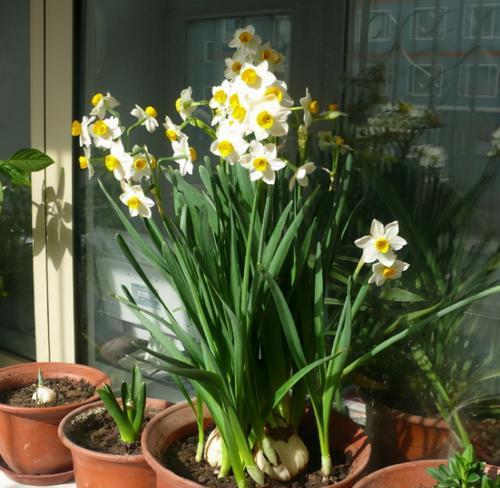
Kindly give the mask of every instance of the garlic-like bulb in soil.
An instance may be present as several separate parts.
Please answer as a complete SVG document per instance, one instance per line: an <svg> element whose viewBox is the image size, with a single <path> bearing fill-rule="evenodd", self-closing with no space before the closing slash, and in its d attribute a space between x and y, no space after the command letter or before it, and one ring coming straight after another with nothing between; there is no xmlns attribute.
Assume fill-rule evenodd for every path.
<svg viewBox="0 0 500 488"><path fill-rule="evenodd" d="M208 437L205 444L204 453L204 458L209 465L217 469L221 467L222 461L222 438L217 428L214 428Z"/></svg>
<svg viewBox="0 0 500 488"><path fill-rule="evenodd" d="M45 386L38 386L33 394L32 399L40 406L48 406L52 405L56 403L57 397L56 392L50 388Z"/></svg>
<svg viewBox="0 0 500 488"><path fill-rule="evenodd" d="M279 429L271 429L270 434L266 439L267 444L266 451L270 449L274 450L275 456L266 455L262 447L259 447L255 454L255 460L258 467L272 479L284 482L290 481L306 468L309 458L309 453L307 448L300 437L295 433L288 434L288 437L280 435L278 439L277 436L272 437L273 431ZM274 464L268 457L275 457L276 464ZM283 431L283 429L278 430Z"/></svg>

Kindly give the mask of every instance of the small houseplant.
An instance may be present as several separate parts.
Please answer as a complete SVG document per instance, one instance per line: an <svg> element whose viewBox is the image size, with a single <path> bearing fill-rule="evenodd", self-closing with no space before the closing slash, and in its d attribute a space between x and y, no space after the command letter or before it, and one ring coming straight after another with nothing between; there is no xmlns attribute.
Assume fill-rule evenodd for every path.
<svg viewBox="0 0 500 488"><path fill-rule="evenodd" d="M268 478L288 481L305 471L309 455L298 429L307 404L313 415L320 455L318 472L326 485L334 480L330 433L335 438L335 424L331 425L333 404L340 404L343 379L380 352L425 326L433 318L442 316L466 304L460 301L378 338L378 342L362 352L350 349L357 317L370 287L400 278L408 264L398 259L396 254L407 242L398 235L397 221L386 226L373 219L371 233L355 241L364 256L353 256L354 243L345 239L352 213L347 204L353 160L348 147L338 140L329 147L327 166L319 168L308 157L316 140L310 128L316 122L334 123L342 115L334 106L321 113L308 91L295 106L284 82L276 78L284 59L269 43L263 44L251 25L237 30L229 46L237 48L233 57L226 60L225 80L213 89L210 101L194 101L190 87L182 91L175 106L183 122L177 124L166 115L164 127L174 155L154 157L145 145L131 143L138 127L152 133L159 125L155 107L136 107L130 112L136 119L128 128L124 126L114 97L100 93L92 97L93 110L73 127L83 149L79 164L93 173L101 163L121 184L120 202L127 207L131 217L141 216L146 237L137 230L112 196L107 184L100 184L127 231L129 240L118 234L118 246L164 310L158 315L141 307L127 288L119 299L128 305L156 341L157 350L148 350L179 383L198 425L197 462L205 457L221 479L232 472L237 487L246 487L249 477L262 486ZM176 288L191 322L188 330L182 328L138 262L137 252ZM199 162L196 149L190 146L186 130L202 129L211 140L210 150L219 162ZM156 418L145 430L145 453L161 477L166 471L158 461L163 453L148 453L148 435L171 411ZM204 430L207 418L206 407L216 428L205 443ZM181 378L187 379L195 390L196 402L190 399ZM183 348L161 331L160 325L170 328ZM193 184L186 178L196 169L202 184ZM356 472L340 486L350 486L362 472ZM371 272L366 272L363 264L371 264Z"/></svg>
<svg viewBox="0 0 500 488"><path fill-rule="evenodd" d="M143 428L153 415L167 407L169 403L163 400L146 398L146 386L138 366L134 364L131 384L123 381L120 390L120 399L117 399L110 386L106 384L97 391L102 401L83 406L65 417L59 427L59 436L63 444L71 451L76 482L78 486L95 486L99 484L109 487L134 488L156 488L156 475L146 462L140 448L140 436Z"/></svg>

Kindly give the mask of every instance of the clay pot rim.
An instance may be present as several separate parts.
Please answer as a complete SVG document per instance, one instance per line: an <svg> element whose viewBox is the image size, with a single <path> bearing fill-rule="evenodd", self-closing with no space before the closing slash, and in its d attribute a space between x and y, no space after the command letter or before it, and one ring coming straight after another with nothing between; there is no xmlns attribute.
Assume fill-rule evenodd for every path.
<svg viewBox="0 0 500 488"><path fill-rule="evenodd" d="M36 369L50 366L53 367L61 367L62 371L60 377L65 377L64 370L76 375L83 370L89 372L99 372L102 376L102 380L95 387L96 389L106 384L110 384L111 380L107 374L94 367L77 363L55 362L34 362L30 363L22 363L0 368L0 382L3 374L17 370L25 370ZM85 400L58 406L36 407L32 407L16 406L0 403L0 411L12 414L28 414L33 416L63 413L86 405L99 399L98 393L93 393L95 394ZM87 381L87 376L80 375L83 380ZM49 371L47 377L51 378Z"/></svg>
<svg viewBox="0 0 500 488"><path fill-rule="evenodd" d="M370 486L373 481L384 476L385 474L390 473L405 471L409 469L422 469L439 467L439 465L448 463L448 459L426 459L422 460L405 462L384 467L373 472L364 477L355 484L352 488L366 488ZM498 467L487 464L485 469L488 470L495 469L500 475L500 468Z"/></svg>
<svg viewBox="0 0 500 488"><path fill-rule="evenodd" d="M125 454L118 454L104 453L85 448L70 440L65 433L65 428L73 419L76 416L83 412L96 408L104 408L104 405L102 401L98 401L84 405L66 415L59 424L58 431L58 435L63 445L69 449L72 453L76 452L80 455L104 461L121 464L142 464L145 462L145 458L144 454L129 455ZM147 398L147 401L165 401L167 410L169 402L164 400L151 398Z"/></svg>
<svg viewBox="0 0 500 488"><path fill-rule="evenodd" d="M388 406L378 401L374 401L374 407L378 409L383 411L389 415L399 420L403 420L409 423L421 425L425 427L431 427L445 430L449 429L448 423L441 417L425 417L420 415L408 413Z"/></svg>
<svg viewBox="0 0 500 488"><path fill-rule="evenodd" d="M166 467L160 462L156 458L149 450L147 441L151 431L155 428L155 423L160 421L166 416L174 414L179 410L183 410L188 404L187 400L175 404L169 407L164 411L155 416L154 420L149 423L144 430L141 437L141 443L144 456L147 462L159 477L158 471L164 470L168 471L171 478L184 486L188 486L192 488L199 488L205 486L183 477ZM363 464L359 466L359 475L362 476L370 462L372 446L367 435L362 426L358 427L357 436L361 430L363 433L363 437L368 441L364 448L367 452L366 458ZM350 475L345 479L326 487L331 486L341 488L349 481ZM353 423L352 419L348 419Z"/></svg>

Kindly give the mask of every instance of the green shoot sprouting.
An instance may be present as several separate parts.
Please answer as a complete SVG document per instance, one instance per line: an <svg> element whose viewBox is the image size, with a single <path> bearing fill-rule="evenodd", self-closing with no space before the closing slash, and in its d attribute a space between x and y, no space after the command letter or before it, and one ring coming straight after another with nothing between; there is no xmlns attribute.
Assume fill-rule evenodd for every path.
<svg viewBox="0 0 500 488"><path fill-rule="evenodd" d="M428 473L438 481L434 488L500 488L500 477L493 481L485 472L485 463L478 460L475 455L474 449L472 445L468 445L465 449L462 454L458 453L449 458L448 465L441 465L437 468L427 468Z"/></svg>
<svg viewBox="0 0 500 488"><path fill-rule="evenodd" d="M135 364L132 373L132 382L130 386L123 380L121 387L121 405L116 399L115 395L108 384L97 391L107 411L111 416L119 429L121 441L125 443L131 443L136 442L139 438L144 418L146 398L146 386L139 367Z"/></svg>

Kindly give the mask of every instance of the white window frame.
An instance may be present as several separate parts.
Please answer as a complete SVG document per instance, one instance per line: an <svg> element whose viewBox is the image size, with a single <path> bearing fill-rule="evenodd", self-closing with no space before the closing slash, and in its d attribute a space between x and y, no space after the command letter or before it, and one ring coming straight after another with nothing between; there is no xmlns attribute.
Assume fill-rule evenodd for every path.
<svg viewBox="0 0 500 488"><path fill-rule="evenodd" d="M442 36L435 36L421 37L417 35L418 31L417 25L417 21L419 12L428 11L436 11L437 9L433 7L418 7L413 9L412 35L412 38L418 41L446 40L446 28L447 18L446 14L448 10L445 8L440 8L438 15L443 16L443 17L439 25L442 23L442 27L443 31ZM439 33L439 27L438 30Z"/></svg>
<svg viewBox="0 0 500 488"><path fill-rule="evenodd" d="M432 96L436 98L442 96L442 91L444 76L443 78L444 70L444 65L439 63L435 64L418 64L418 66L424 69L433 67L440 68L440 77L441 81L438 87L438 91L433 88L432 93L416 93L414 90L414 76L417 70L417 66L411 65L409 80L409 91L411 96L418 97L427 97Z"/></svg>
<svg viewBox="0 0 500 488"><path fill-rule="evenodd" d="M477 37L474 33L474 27L471 21L475 17L474 12L475 9L487 7L498 7L498 13L500 16L500 5L496 3L485 3L478 5L466 5L464 9L463 26L463 37L469 39L474 39ZM497 35L491 35L485 36L481 35L480 38L483 39L500 39L500 33Z"/></svg>
<svg viewBox="0 0 500 488"><path fill-rule="evenodd" d="M491 63L481 63L477 64L471 63L466 63L462 68L463 72L465 72L462 96L469 98L476 98L483 99L496 98L498 95L498 89L500 73L500 68L498 65ZM469 89L471 82L470 80L471 76L471 70L474 69L480 68L482 67L487 67L492 68L496 70L496 75L494 83L494 93L490 95L471 94Z"/></svg>
<svg viewBox="0 0 500 488"><path fill-rule="evenodd" d="M75 330L74 309L72 191L73 176L71 127L73 100L73 0L30 0L30 28L31 44L30 48L31 88L31 146L47 152L56 163L43 171L32 175L32 214L34 245L33 269L35 314L36 355L38 361L75 361Z"/></svg>
<svg viewBox="0 0 500 488"><path fill-rule="evenodd" d="M387 42L391 41L392 27L391 17L392 11L387 9L375 9L370 11L370 18L375 14L384 14L387 16L389 24L388 25L388 33L387 37L373 38L368 37L370 26L371 18L369 24L368 22L367 42Z"/></svg>

